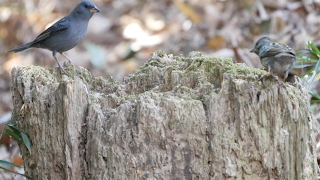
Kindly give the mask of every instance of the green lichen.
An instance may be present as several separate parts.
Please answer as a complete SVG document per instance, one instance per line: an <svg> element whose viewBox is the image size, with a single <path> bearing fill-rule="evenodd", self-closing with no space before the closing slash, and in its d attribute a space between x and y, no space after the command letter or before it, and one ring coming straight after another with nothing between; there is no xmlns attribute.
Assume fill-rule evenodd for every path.
<svg viewBox="0 0 320 180"><path fill-rule="evenodd" d="M195 57L201 57L202 55L202 53L198 51L193 51L187 54L189 55L186 55L190 58Z"/></svg>
<svg viewBox="0 0 320 180"><path fill-rule="evenodd" d="M131 101L137 100L135 99L138 98L134 95L128 95L127 97L126 95L126 100Z"/></svg>
<svg viewBox="0 0 320 180"><path fill-rule="evenodd" d="M117 98L115 100L117 104L121 104L121 103L124 99L125 98L121 96L117 96Z"/></svg>
<svg viewBox="0 0 320 180"><path fill-rule="evenodd" d="M182 92L187 93L192 93L193 89L190 88L185 86L182 86L178 89Z"/></svg>
<svg viewBox="0 0 320 180"><path fill-rule="evenodd" d="M77 72L70 70L73 74L74 75L76 75L76 73L80 73L78 74L81 79L87 82L88 82L92 81L92 77L93 79L92 75L87 69L81 68L81 71L77 71Z"/></svg>
<svg viewBox="0 0 320 180"><path fill-rule="evenodd" d="M152 66L156 66L158 65L153 63L152 65L151 61L139 67L134 73L135 74L131 74L130 77L131 78L134 80L134 78L135 80L137 76L141 74L146 74L150 72L150 68L154 67Z"/></svg>
<svg viewBox="0 0 320 180"><path fill-rule="evenodd" d="M154 53L158 53L156 54L160 57L164 57L166 54L167 53L163 50L158 50Z"/></svg>
<svg viewBox="0 0 320 180"><path fill-rule="evenodd" d="M173 59L174 60L182 62L183 62L188 58L186 58L179 56L174 56Z"/></svg>
<svg viewBox="0 0 320 180"><path fill-rule="evenodd" d="M36 66L27 66L23 68L22 68L20 73L27 78L25 79L31 79L33 81L37 80L37 82L41 82L42 84L46 84L53 83L55 80L55 76L52 76L52 75L51 71L42 67Z"/></svg>
<svg viewBox="0 0 320 180"><path fill-rule="evenodd" d="M179 120L175 120L177 119L173 120L169 120L168 123L168 127L171 129L169 130L173 130L176 125L179 124Z"/></svg>

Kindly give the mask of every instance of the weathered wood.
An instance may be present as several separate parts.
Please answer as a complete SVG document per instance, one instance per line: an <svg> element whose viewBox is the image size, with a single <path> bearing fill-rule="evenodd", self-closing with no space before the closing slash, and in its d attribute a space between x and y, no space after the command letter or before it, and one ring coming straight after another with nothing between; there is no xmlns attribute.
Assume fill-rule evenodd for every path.
<svg viewBox="0 0 320 180"><path fill-rule="evenodd" d="M315 129L316 124L309 110L309 105L306 91L297 81L290 83L280 83L270 77L270 86L264 87L259 79L263 71L241 65L234 65L231 59L202 57L200 53L194 52L187 57L174 57L158 50L151 55L148 63L138 69L136 73L125 78L122 84L113 79L94 78L85 68L66 68L69 75L61 74L59 69L50 70L34 66L14 68L12 72L12 91L14 103L13 121L28 134L32 142L31 154L21 145L26 173L38 179L222 179L316 179Z"/></svg>

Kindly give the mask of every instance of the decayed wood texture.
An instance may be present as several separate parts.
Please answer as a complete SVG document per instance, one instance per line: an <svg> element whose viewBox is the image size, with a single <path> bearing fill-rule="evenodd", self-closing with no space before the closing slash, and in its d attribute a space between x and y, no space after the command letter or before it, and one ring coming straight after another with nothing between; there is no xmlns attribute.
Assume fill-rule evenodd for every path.
<svg viewBox="0 0 320 180"><path fill-rule="evenodd" d="M14 103L13 121L28 134L32 142L31 154L21 146L26 173L37 179L220 179L316 179L315 140L314 131L316 125L310 113L306 90L296 81L292 83L279 83L272 78L267 82L271 85L265 88L259 79L263 71L232 63L231 59L225 58L203 57L200 53L194 52L185 57L174 57L158 51L150 55L150 60L133 74L127 77L120 83L111 78L105 79L100 77L94 78L86 69L67 67L68 75L61 74L59 69L50 70L38 67L15 67L12 72L12 91Z"/></svg>

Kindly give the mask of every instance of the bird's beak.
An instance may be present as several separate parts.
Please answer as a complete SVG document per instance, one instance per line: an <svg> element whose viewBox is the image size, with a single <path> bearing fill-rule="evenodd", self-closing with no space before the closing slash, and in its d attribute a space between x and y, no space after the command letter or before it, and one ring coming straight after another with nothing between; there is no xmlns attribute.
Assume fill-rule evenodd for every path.
<svg viewBox="0 0 320 180"><path fill-rule="evenodd" d="M100 12L100 11L96 6L91 9L90 8L90 12L95 13Z"/></svg>
<svg viewBox="0 0 320 180"><path fill-rule="evenodd" d="M249 52L254 53L255 53L255 49L253 49Z"/></svg>

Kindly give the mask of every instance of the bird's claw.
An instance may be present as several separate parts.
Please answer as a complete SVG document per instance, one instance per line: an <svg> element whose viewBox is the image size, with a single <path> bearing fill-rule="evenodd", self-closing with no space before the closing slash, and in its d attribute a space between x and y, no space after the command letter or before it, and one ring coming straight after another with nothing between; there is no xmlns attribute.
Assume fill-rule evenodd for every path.
<svg viewBox="0 0 320 180"><path fill-rule="evenodd" d="M271 78L275 79L275 82L276 80L279 84L279 80L278 76L274 75L270 73L268 73L259 78L259 82L261 80L264 87L267 87L271 84L267 85L269 84L266 84L266 79L270 77Z"/></svg>
<svg viewBox="0 0 320 180"><path fill-rule="evenodd" d="M63 67L58 63L60 71L66 74L67 74L67 73Z"/></svg>

